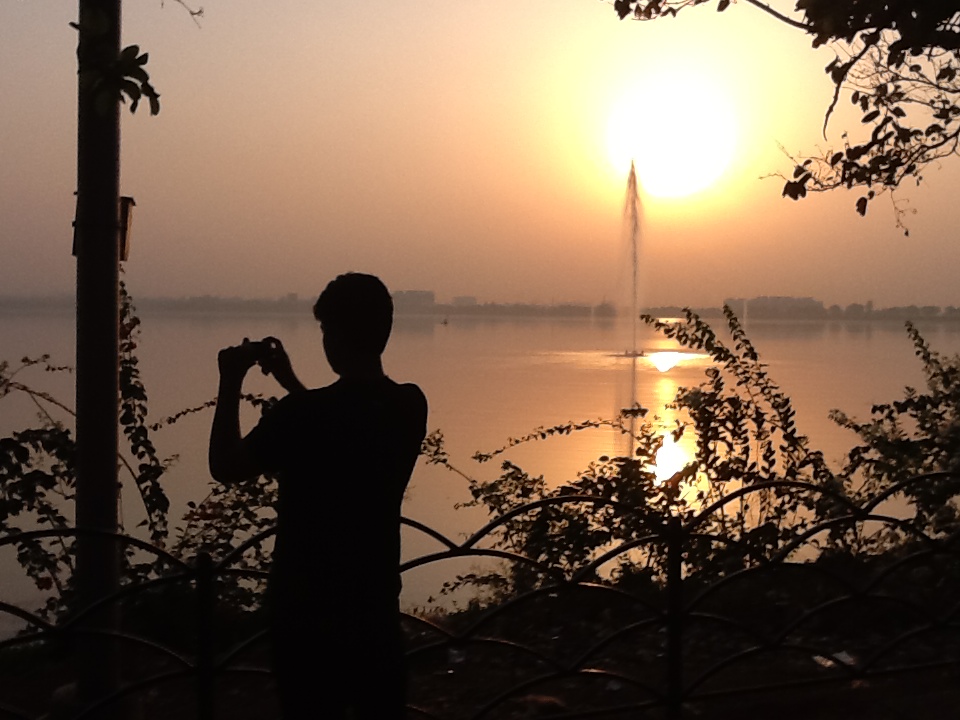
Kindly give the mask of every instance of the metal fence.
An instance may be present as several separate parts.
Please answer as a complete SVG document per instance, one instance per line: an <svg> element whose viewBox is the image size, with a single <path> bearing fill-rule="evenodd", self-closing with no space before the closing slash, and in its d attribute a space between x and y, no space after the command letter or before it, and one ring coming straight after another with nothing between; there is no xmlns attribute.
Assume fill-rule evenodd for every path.
<svg viewBox="0 0 960 720"><path fill-rule="evenodd" d="M485 563L507 580L491 600L403 615L410 673L409 717L449 720L526 717L591 718L726 717L749 712L775 712L781 717L896 717L896 703L922 704L924 717L952 717L960 694L960 541L956 527L922 527L886 507L922 483L960 484L958 477L940 474L909 479L860 505L806 483L770 483L742 489L694 514L667 517L643 535L612 545L577 569L564 571L503 547L503 532L516 517L566 505L582 513L631 511L594 497L567 496L538 501L495 519L465 540L453 540L414 520L402 520L409 530L430 536L441 549L403 563L403 573L450 560ZM201 554L187 563L132 537L117 536L117 541L158 558L166 569L160 576L134 582L64 622L48 623L36 614L0 601L0 612L22 620L26 630L0 642L0 718L98 718L121 706L127 716L235 719L277 716L269 670L265 619L256 602L267 572L244 565L244 552L268 539L272 531L250 539L224 558ZM833 498L838 508L828 520L810 525L790 542L732 568L706 573L697 564L710 547L722 547L734 558L746 541L735 533L708 532L711 520L733 504L774 491ZM112 637L122 647L123 671L117 691L80 707L71 696L71 646L95 635ZM98 630L87 621L110 604L122 604L125 621L117 633ZM83 531L46 530L0 537L0 548L57 536L75 536ZM843 553L825 551L824 536L887 537L885 543L855 543ZM612 576L608 569L622 561L638 566L656 553L657 571ZM524 582L517 581L517 567L527 568Z"/></svg>

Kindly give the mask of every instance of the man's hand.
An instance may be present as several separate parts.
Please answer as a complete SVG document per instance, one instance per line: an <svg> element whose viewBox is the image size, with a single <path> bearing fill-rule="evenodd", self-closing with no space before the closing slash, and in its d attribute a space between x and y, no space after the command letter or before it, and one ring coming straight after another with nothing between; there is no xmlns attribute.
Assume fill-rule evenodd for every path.
<svg viewBox="0 0 960 720"><path fill-rule="evenodd" d="M218 355L218 362L221 378L242 381L248 371L259 361L261 353L260 343L252 343L246 337L241 345L227 347L221 350Z"/></svg>
<svg viewBox="0 0 960 720"><path fill-rule="evenodd" d="M283 388L289 393L301 391L306 389L294 373L290 359L279 339L272 337L266 337L260 344L263 350L262 354L259 358L259 363L264 374L271 374Z"/></svg>

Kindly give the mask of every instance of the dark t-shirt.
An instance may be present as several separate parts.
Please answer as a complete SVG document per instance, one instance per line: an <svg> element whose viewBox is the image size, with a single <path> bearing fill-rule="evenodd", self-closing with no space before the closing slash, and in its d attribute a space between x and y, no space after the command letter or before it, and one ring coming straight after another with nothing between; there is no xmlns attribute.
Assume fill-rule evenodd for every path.
<svg viewBox="0 0 960 720"><path fill-rule="evenodd" d="M384 377L372 380L340 380L326 387L288 395L266 414L244 441L259 470L279 474L278 528L270 588L275 613L297 617L339 617L341 622L352 617L368 622L376 616L395 618L399 592L400 506L426 431L427 403L422 391L414 384L398 384Z"/></svg>

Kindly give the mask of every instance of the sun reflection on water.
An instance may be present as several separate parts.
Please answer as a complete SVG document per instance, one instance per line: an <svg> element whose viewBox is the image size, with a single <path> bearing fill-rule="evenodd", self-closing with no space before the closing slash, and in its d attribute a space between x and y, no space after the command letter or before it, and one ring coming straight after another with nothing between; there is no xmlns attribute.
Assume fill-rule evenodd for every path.
<svg viewBox="0 0 960 720"><path fill-rule="evenodd" d="M705 358L705 355L694 353L674 351L660 351L650 353L645 356L648 361L661 373L667 372L675 367L682 361Z"/></svg>
<svg viewBox="0 0 960 720"><path fill-rule="evenodd" d="M654 463L649 467L654 473L654 486L659 487L668 482L680 472L696 461L695 443L692 438L685 437L679 442L675 441L670 431L665 430L662 435L663 443L655 456ZM703 474L697 473L692 477L686 475L678 484L675 497L678 502L694 510L702 509L709 500L711 493L711 483Z"/></svg>
<svg viewBox="0 0 960 720"><path fill-rule="evenodd" d="M658 486L671 478L693 460L693 454L674 440L670 433L666 432L663 436L663 443L656 453L653 468L655 472L655 484Z"/></svg>

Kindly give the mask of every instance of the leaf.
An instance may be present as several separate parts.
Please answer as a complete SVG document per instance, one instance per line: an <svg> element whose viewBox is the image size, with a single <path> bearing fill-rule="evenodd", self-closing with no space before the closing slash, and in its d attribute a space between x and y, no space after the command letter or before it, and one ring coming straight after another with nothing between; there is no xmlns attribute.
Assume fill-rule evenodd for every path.
<svg viewBox="0 0 960 720"><path fill-rule="evenodd" d="M134 112L141 98L141 91L139 86L135 83L129 80L122 80L121 90L131 99L131 112Z"/></svg>
<svg viewBox="0 0 960 720"><path fill-rule="evenodd" d="M875 120L880 114L880 110L873 110L865 115L862 119L862 123L866 124L871 122Z"/></svg>
<svg viewBox="0 0 960 720"><path fill-rule="evenodd" d="M790 182L786 182L782 191L782 196L789 197L794 200L797 200L806 196L806 188L804 184L800 182L788 181Z"/></svg>
<svg viewBox="0 0 960 720"><path fill-rule="evenodd" d="M122 49L119 59L121 63L135 63L139 54L140 49L138 45L131 45Z"/></svg>
<svg viewBox="0 0 960 720"><path fill-rule="evenodd" d="M722 12L726 10L730 4L730 0L720 0L717 9L718 12Z"/></svg>
<svg viewBox="0 0 960 720"><path fill-rule="evenodd" d="M141 83L149 83L149 76L143 68L139 67L134 67L129 70L126 77L132 78L137 81Z"/></svg>
<svg viewBox="0 0 960 720"><path fill-rule="evenodd" d="M160 111L159 95L151 85L148 84L144 86L144 90L149 102L151 115L157 115Z"/></svg>
<svg viewBox="0 0 960 720"><path fill-rule="evenodd" d="M867 197L862 197L857 200L856 205L856 210L861 216L865 216L867 208L868 202Z"/></svg>

